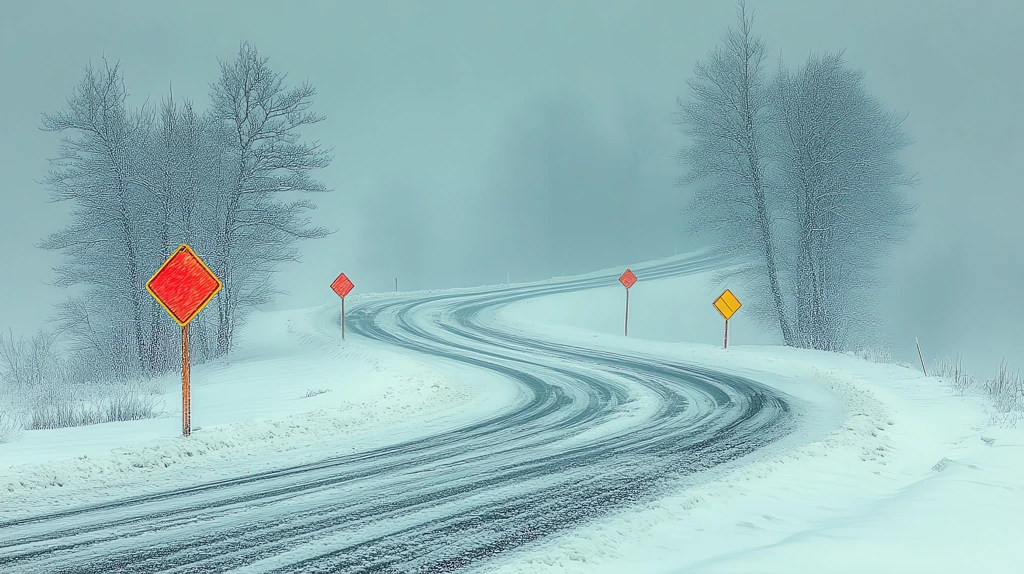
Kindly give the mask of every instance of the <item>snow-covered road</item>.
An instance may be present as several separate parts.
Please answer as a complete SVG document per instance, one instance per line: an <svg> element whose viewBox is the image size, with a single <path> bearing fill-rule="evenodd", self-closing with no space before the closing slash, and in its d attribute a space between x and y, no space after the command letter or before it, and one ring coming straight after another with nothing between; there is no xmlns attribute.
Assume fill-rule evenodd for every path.
<svg viewBox="0 0 1024 574"><path fill-rule="evenodd" d="M0 523L0 570L15 572L214 572L240 568L256 572L440 572L456 570L597 517L621 507L658 496L663 485L682 476L693 476L778 441L796 428L797 399L753 380L652 356L591 349L507 330L489 320L497 308L530 298L591 288L614 280L614 276L597 275L563 282L368 301L349 315L353 335L381 341L452 364L483 369L520 383L520 399L498 414L455 430L322 462ZM641 267L645 280L704 271L716 263L702 255ZM337 312L323 311L308 328L306 339L321 345L339 345L341 336L323 328L337 324Z"/></svg>

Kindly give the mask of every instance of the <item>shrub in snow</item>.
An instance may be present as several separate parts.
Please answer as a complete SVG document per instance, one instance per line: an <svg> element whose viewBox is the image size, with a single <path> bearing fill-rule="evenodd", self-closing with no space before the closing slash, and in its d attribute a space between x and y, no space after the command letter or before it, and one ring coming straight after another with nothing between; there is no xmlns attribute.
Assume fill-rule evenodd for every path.
<svg viewBox="0 0 1024 574"><path fill-rule="evenodd" d="M103 406L107 421L123 421L140 420L154 417L156 413L155 398L144 394L138 389L126 386L116 390L103 400Z"/></svg>
<svg viewBox="0 0 1024 574"><path fill-rule="evenodd" d="M892 351L889 347L881 345L873 345L871 346L862 347L859 351L846 353L868 361L880 364L895 365L907 368L916 368L909 363L897 359Z"/></svg>
<svg viewBox="0 0 1024 574"><path fill-rule="evenodd" d="M91 386L76 384L53 385L43 393L36 395L30 405L29 424L30 429L46 429L63 428L118 421L127 421L153 418L156 414L155 398L142 392L137 385L114 383L108 383Z"/></svg>
<svg viewBox="0 0 1024 574"><path fill-rule="evenodd" d="M7 338L0 334L0 384L6 392L15 394L40 385L61 375L62 367L54 352L55 335L41 331L30 339L22 338L15 339L12 332Z"/></svg>
<svg viewBox="0 0 1024 574"><path fill-rule="evenodd" d="M22 434L22 424L19 416L5 404L0 403L0 443L11 442L18 440Z"/></svg>
<svg viewBox="0 0 1024 574"><path fill-rule="evenodd" d="M28 427L33 430L62 428L82 426L104 422L100 413L94 408L78 402L58 399L39 403L33 406L30 412Z"/></svg>
<svg viewBox="0 0 1024 574"><path fill-rule="evenodd" d="M999 370L994 378L986 382L985 389L988 395L993 401L997 409L1002 412L1024 411L1024 381L1019 370L1013 371L1008 370L1005 360L1001 362Z"/></svg>
<svg viewBox="0 0 1024 574"><path fill-rule="evenodd" d="M853 354L860 358L871 362L883 364L896 364L897 362L890 348L879 346L873 346L864 348Z"/></svg>
<svg viewBox="0 0 1024 574"><path fill-rule="evenodd" d="M304 396L304 398L308 398L322 394L324 394L330 391L330 389L320 389L318 390L308 390Z"/></svg>
<svg viewBox="0 0 1024 574"><path fill-rule="evenodd" d="M932 375L948 380L952 388L956 394L961 395L966 393L975 386L976 380L963 366L961 353L960 355L959 351L955 359L944 357L932 363Z"/></svg>
<svg viewBox="0 0 1024 574"><path fill-rule="evenodd" d="M1011 371L1004 360L995 376L979 385L979 379L969 372L963 363L961 354L959 352L955 358L943 358L933 362L931 374L947 381L956 394L963 395L973 391L982 393L990 400L997 410L1003 413L1024 412L1024 379L1019 370Z"/></svg>
<svg viewBox="0 0 1024 574"><path fill-rule="evenodd" d="M140 383L136 380L105 380L95 376L95 369L75 353L62 358L54 347L55 335L41 331L31 339L0 336L0 394L4 399L0 404L12 405L5 416L16 428L41 429L65 428L114 421L138 420L155 416L156 412L154 394L160 393L157 382ZM23 412L24 416L13 417L10 412Z"/></svg>

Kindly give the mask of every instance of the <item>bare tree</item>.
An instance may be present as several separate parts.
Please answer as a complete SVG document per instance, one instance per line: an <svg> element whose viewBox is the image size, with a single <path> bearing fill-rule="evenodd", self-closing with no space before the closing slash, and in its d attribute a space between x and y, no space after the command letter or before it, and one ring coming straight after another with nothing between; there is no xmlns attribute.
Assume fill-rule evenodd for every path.
<svg viewBox="0 0 1024 574"><path fill-rule="evenodd" d="M738 263L732 275L756 287L747 292L746 298L780 329L785 345L796 345L785 304L778 263L775 214L770 203L771 184L767 181L768 159L766 151L769 136L766 123L768 88L765 78L766 45L752 33L752 22L742 1L738 5L739 27L729 29L718 47L706 59L695 66L693 78L688 81L691 97L685 101L680 98L677 122L691 142L678 153L677 160L688 170L677 184L697 187L690 209L694 213L695 231L709 233L716 238L719 252Z"/></svg>
<svg viewBox="0 0 1024 574"><path fill-rule="evenodd" d="M176 212L181 178L179 150L179 113L171 91L160 107L158 117L150 128L146 157L148 161L141 179L150 196L145 202L151 204L147 210L154 232L141 240L148 247L146 261L148 270L155 271L157 267L173 250L173 243L180 234L176 226ZM163 311L155 301L148 299L149 340L146 361L149 372L161 372L167 368L170 354L173 330L163 316Z"/></svg>
<svg viewBox="0 0 1024 574"><path fill-rule="evenodd" d="M906 238L910 228L909 215L913 209L900 190L915 183L898 156L911 143L903 129L903 117L887 110L882 103L868 94L864 86L863 73L846 67L841 53L813 56L794 74L781 67L772 89L774 152L790 226L786 236L792 256L784 265L792 274L797 336L801 345L817 349L838 350L847 346L855 332L865 332L870 328L878 279L877 266L892 245Z"/></svg>
<svg viewBox="0 0 1024 574"><path fill-rule="evenodd" d="M197 115L191 102L186 99L180 105L171 91L162 102L156 114L146 115L148 136L143 150L138 177L139 187L147 192L136 197L136 206L148 225L138 240L147 277L183 242L203 253L208 253L215 241L208 238L216 232L213 203L207 200L221 189L215 168L216 159L226 153L227 141L209 130L210 123ZM155 301L147 297L146 302L149 338L145 363L151 373L162 372L176 362L178 355L178 332ZM208 313L192 322L193 357L198 361L210 358Z"/></svg>
<svg viewBox="0 0 1024 574"><path fill-rule="evenodd" d="M144 289L145 282L179 243L189 243L213 264L227 285L217 314L203 313L192 324L193 357L200 361L231 350L234 332L245 310L273 296L271 276L278 262L297 259L296 240L326 235L326 229L311 226L303 213L315 207L306 200L288 200L289 193L327 190L308 173L327 164L330 159L317 143L302 143L296 130L322 119L308 111L314 91L308 85L288 90L283 85L284 76L271 72L253 49L244 44L236 61L222 64L222 79L213 86L213 107L207 115L198 115L192 103L169 94L157 109L129 109L120 66L87 67L82 79L59 112L43 115L42 129L66 134L44 182L53 199L73 205L70 224L40 241L41 248L62 252L65 261L56 270L56 285L85 287L58 307L55 319L69 373L76 380L125 379L165 371L178 356L176 329Z"/></svg>
<svg viewBox="0 0 1024 574"><path fill-rule="evenodd" d="M236 331L247 309L272 300L274 293L271 277L280 262L297 260L299 253L294 244L301 239L322 238L330 232L325 228L311 225L305 213L316 208L313 203L304 199L285 201L279 198L283 194L329 191L324 184L312 178L310 172L330 164L329 153L316 142L308 143L300 139L299 129L323 121L323 117L310 111L316 90L308 84L286 89L284 75L274 72L252 46L243 43L235 60L221 62L221 77L212 87L212 120L218 122L228 145L222 167L231 173L230 183L219 191L217 199L218 235L214 266L225 286L218 299L218 352L225 353L231 349Z"/></svg>
<svg viewBox="0 0 1024 574"><path fill-rule="evenodd" d="M105 61L102 69L88 66L82 80L59 112L43 115L43 130L74 133L62 140L59 156L52 161L53 167L44 181L54 201L67 201L74 205L70 225L41 241L40 248L63 252L66 263L56 268L56 284L60 286L85 285L85 296L106 306L108 319L117 318L131 337L127 350L134 368L139 369L148 352L145 336L144 256L140 240L148 223L139 210L141 154L148 136L146 113L129 111L125 104L127 95L118 64L110 67Z"/></svg>
<svg viewBox="0 0 1024 574"><path fill-rule="evenodd" d="M197 114L193 102L185 98L181 107L179 121L177 155L181 178L176 191L175 204L181 243L187 243L203 255L215 253L216 239L218 235L217 196L229 180L224 177L225 170L221 169L225 160L224 139L216 136L215 123L208 117ZM216 350L215 345L216 313L201 313L190 324L190 343L197 359L204 360L213 356Z"/></svg>

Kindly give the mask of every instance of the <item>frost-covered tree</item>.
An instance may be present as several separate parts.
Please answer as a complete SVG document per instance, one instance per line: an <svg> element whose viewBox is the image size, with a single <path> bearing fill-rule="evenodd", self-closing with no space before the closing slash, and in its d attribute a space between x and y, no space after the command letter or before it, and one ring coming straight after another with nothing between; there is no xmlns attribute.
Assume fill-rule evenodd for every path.
<svg viewBox="0 0 1024 574"><path fill-rule="evenodd" d="M322 119L308 111L314 91L309 85L287 90L283 85L284 76L271 71L247 44L233 62L223 63L221 80L214 85L211 111L200 115L191 101L168 96L155 108L129 109L120 66L89 67L61 111L43 116L43 129L64 133L59 154L44 182L55 200L71 203L71 223L42 241L40 247L61 252L66 259L56 270L56 285L82 288L57 308L56 323L78 364L94 370L91 376L125 378L162 372L178 361L179 332L145 290L145 282L178 244L189 243L226 282L216 312L200 314L191 325L193 357L201 361L231 350L234 331L245 311L274 295L270 279L277 263L297 258L296 240L323 236L327 230L311 226L303 213L314 207L310 202L287 197L291 192L324 191L326 187L309 177L310 170L326 166L329 159L316 143L302 143L296 130Z"/></svg>
<svg viewBox="0 0 1024 574"><path fill-rule="evenodd" d="M822 350L840 350L851 344L851 338L866 333L873 324L878 265L893 244L904 239L910 228L909 215L913 208L900 189L914 183L898 156L910 142L903 128L903 117L890 111L865 90L863 73L846 66L841 53L813 56L794 74L781 66L772 88L773 152L789 226L785 239L787 257L784 266L791 278L796 334L799 345Z"/></svg>
<svg viewBox="0 0 1024 574"><path fill-rule="evenodd" d="M215 168L216 158L224 154L225 147L209 129L209 123L198 116L191 101L175 99L172 90L154 112L146 115L148 136L142 149L139 185L144 192L136 198L138 208L143 217L139 241L147 279L180 243L188 243L202 255L207 254L213 242L202 240L214 233L213 202L208 199L219 191ZM152 298L145 297L148 339L146 345L148 351L144 362L150 372L161 372L177 363L180 354L178 329L168 320L164 311ZM192 357L201 361L210 357L207 315L200 315L192 325L191 332L195 350Z"/></svg>
<svg viewBox="0 0 1024 574"><path fill-rule="evenodd" d="M788 316L780 275L777 230L777 213L773 211L772 195L775 190L768 180L770 135L768 128L769 88L765 66L767 55L766 44L752 32L752 18L748 17L744 3L739 2L739 26L728 30L719 46L704 60L696 64L692 78L688 82L690 98L680 99L677 121L689 141L676 158L687 170L678 185L696 188L690 207L694 230L711 235L720 254L726 256L733 266L718 279L732 278L750 286L743 294L749 309L758 317L778 327L787 346L796 344Z"/></svg>
<svg viewBox="0 0 1024 574"><path fill-rule="evenodd" d="M172 93L163 102L149 129L145 186L149 196L140 199L147 207L149 232L143 239L146 250L146 260L151 273L160 263L162 254L165 258L175 247L174 243L181 235L177 222L178 198L182 176L180 160L180 115ZM147 299L149 330L148 353L146 359L148 369L152 372L159 372L168 368L168 362L173 355L173 341L176 330L164 317L164 312L154 300Z"/></svg>
<svg viewBox="0 0 1024 574"><path fill-rule="evenodd" d="M226 147L219 169L226 182L216 193L217 232L211 264L225 285L217 300L217 344L219 352L224 353L232 348L236 331L248 310L271 300L274 295L272 276L280 262L297 260L299 254L296 245L299 240L324 237L330 232L325 228L311 225L306 213L316 207L310 200L293 198L298 193L327 191L326 186L312 177L310 172L327 166L330 161L329 153L316 142L303 141L298 130L325 119L311 111L315 90L309 83L290 88L285 85L285 75L272 70L252 46L243 44L234 60L221 62L221 77L213 86L211 118Z"/></svg>
<svg viewBox="0 0 1024 574"><path fill-rule="evenodd" d="M205 259L214 252L218 236L219 222L217 210L217 197L231 180L223 166L227 160L224 151L224 138L218 135L217 124L207 115L198 115L193 101L185 99L180 108L177 133L176 154L180 177L177 184L173 203L176 207L175 215L179 238L175 243L186 243L193 247ZM190 343L193 355L200 361L211 357L217 352L215 335L217 322L216 313L206 312L198 315L190 324Z"/></svg>
<svg viewBox="0 0 1024 574"><path fill-rule="evenodd" d="M115 359L125 372L139 372L149 351L146 336L146 312L148 296L141 287L148 277L143 238L148 231L149 218L142 200L144 152L149 134L147 114L129 110L125 103L127 94L119 67L105 64L102 68L87 67L83 78L59 112L43 115L43 129L68 134L61 141L60 152L44 182L55 200L72 204L70 224L41 242L41 248L62 252L65 262L55 269L57 286L84 286L83 297L99 310L94 323L98 336L114 347L113 337L121 351Z"/></svg>

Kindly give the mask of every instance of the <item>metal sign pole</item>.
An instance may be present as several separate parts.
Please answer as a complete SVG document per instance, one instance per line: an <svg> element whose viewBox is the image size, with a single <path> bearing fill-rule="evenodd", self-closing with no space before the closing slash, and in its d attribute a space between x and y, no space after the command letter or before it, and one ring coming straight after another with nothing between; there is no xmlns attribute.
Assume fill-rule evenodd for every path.
<svg viewBox="0 0 1024 574"><path fill-rule="evenodd" d="M724 344L723 348L727 349L728 343L728 329L729 321L727 318L725 321L725 327Z"/></svg>
<svg viewBox="0 0 1024 574"><path fill-rule="evenodd" d="M629 294L629 290L630 289L626 288L626 294L625 315L624 336L628 336L628 312Z"/></svg>
<svg viewBox="0 0 1024 574"><path fill-rule="evenodd" d="M183 427L183 436L188 437L191 431L190 422L190 373L188 345L188 324L186 323L182 328L182 395L183 417L182 421Z"/></svg>
<svg viewBox="0 0 1024 574"><path fill-rule="evenodd" d="M341 329L342 339L345 340L345 299L346 298L342 297L341 306Z"/></svg>

